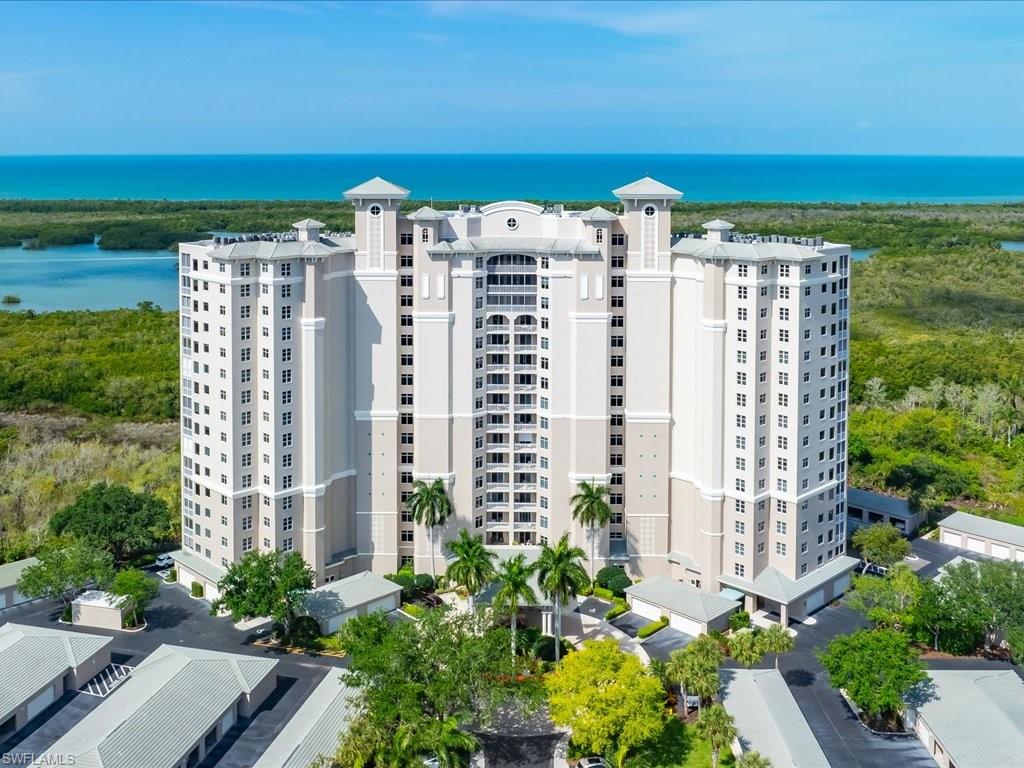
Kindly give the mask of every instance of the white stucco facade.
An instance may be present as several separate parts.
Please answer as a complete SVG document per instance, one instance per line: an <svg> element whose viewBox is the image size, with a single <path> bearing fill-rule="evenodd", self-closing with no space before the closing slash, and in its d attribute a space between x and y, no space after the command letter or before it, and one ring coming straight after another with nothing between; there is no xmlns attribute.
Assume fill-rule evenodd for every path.
<svg viewBox="0 0 1024 768"><path fill-rule="evenodd" d="M511 200L453 211L401 210L408 191L378 178L345 192L355 207L355 235L326 233L318 222L299 221L292 233L181 244L183 548L221 569L250 549L296 549L325 581L360 570L392 572L404 561L429 571L428 537L402 510L413 479L444 478L457 515L435 537L436 567L444 569L441 544L464 526L493 546L535 547L568 531L589 552L587 534L572 522L567 500L582 479L609 484L614 517L597 541L597 567L620 563L632 576L665 575L715 589L722 573L749 580L769 566L796 580L843 554L845 500L849 247L815 241L735 235L726 222L712 221L700 235L673 235L670 212L682 193L648 178L615 190L623 213L596 208L581 212Z"/></svg>

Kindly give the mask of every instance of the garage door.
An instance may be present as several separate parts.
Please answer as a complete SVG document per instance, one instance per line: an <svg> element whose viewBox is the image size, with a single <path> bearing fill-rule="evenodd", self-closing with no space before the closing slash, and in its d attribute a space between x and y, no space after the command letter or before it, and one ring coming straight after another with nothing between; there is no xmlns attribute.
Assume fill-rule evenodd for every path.
<svg viewBox="0 0 1024 768"><path fill-rule="evenodd" d="M1009 559L1009 548L1003 545L991 544L991 556L1000 559Z"/></svg>
<svg viewBox="0 0 1024 768"><path fill-rule="evenodd" d="M212 601L218 599L220 596L220 591L216 586L207 584L205 588L205 596L207 599Z"/></svg>
<svg viewBox="0 0 1024 768"><path fill-rule="evenodd" d="M1018 549L1016 552L1016 560L1020 562L1024 562L1024 550Z"/></svg>
<svg viewBox="0 0 1024 768"><path fill-rule="evenodd" d="M335 632L349 619L357 615L356 610L351 610L337 615L330 618L327 623L327 634L331 634Z"/></svg>
<svg viewBox="0 0 1024 768"><path fill-rule="evenodd" d="M634 600L632 604L631 610L640 615L653 621L658 620L662 614L661 608L646 602L638 600Z"/></svg>
<svg viewBox="0 0 1024 768"><path fill-rule="evenodd" d="M0 592L0 609L2 609L6 607L6 594L2 592Z"/></svg>
<svg viewBox="0 0 1024 768"><path fill-rule="evenodd" d="M942 542L945 544L956 547L962 547L962 538L960 533L944 530L942 536Z"/></svg>
<svg viewBox="0 0 1024 768"><path fill-rule="evenodd" d="M834 596L838 597L844 593L849 589L851 578L849 572L836 580L834 584L833 591Z"/></svg>
<svg viewBox="0 0 1024 768"><path fill-rule="evenodd" d="M236 723L236 718L235 707L234 706L221 718L221 737Z"/></svg>
<svg viewBox="0 0 1024 768"><path fill-rule="evenodd" d="M367 604L366 613L373 613L379 611L389 612L397 608L396 602L396 596L390 596Z"/></svg>
<svg viewBox="0 0 1024 768"><path fill-rule="evenodd" d="M824 590L819 590L807 596L805 603L805 610L808 614L822 607L824 603Z"/></svg>
<svg viewBox="0 0 1024 768"><path fill-rule="evenodd" d="M53 684L27 703L27 716L30 720L38 715L50 705L55 700Z"/></svg>
<svg viewBox="0 0 1024 768"><path fill-rule="evenodd" d="M192 575L183 569L178 566L178 579L179 583L188 589L190 589L193 581Z"/></svg>
<svg viewBox="0 0 1024 768"><path fill-rule="evenodd" d="M984 554L985 552L985 542L982 540L969 537L967 539L967 550Z"/></svg>
<svg viewBox="0 0 1024 768"><path fill-rule="evenodd" d="M703 631L701 624L696 621L678 614L672 613L670 616L670 626L674 629L695 637L699 636Z"/></svg>

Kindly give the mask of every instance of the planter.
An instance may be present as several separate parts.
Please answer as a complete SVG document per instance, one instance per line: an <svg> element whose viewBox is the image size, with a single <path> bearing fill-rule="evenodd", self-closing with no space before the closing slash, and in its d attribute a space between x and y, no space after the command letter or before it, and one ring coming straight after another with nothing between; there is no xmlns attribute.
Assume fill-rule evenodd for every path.
<svg viewBox="0 0 1024 768"><path fill-rule="evenodd" d="M917 738L916 734L910 731L882 731L874 729L865 722L862 711L847 694L844 689L839 689L839 693L843 698L848 706L855 715L858 722L865 730L877 736L888 737L910 737Z"/></svg>
<svg viewBox="0 0 1024 768"><path fill-rule="evenodd" d="M135 633L143 631L147 628L148 624L145 620L140 626L129 628L123 628L119 631L131 633Z"/></svg>

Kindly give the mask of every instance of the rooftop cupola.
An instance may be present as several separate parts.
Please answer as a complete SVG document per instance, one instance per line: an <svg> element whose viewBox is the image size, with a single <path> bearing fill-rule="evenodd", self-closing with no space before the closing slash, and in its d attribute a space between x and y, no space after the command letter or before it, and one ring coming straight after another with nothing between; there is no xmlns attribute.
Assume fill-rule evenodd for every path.
<svg viewBox="0 0 1024 768"><path fill-rule="evenodd" d="M731 240L731 232L734 228L734 225L721 219L715 219L702 225L706 232L706 240L714 242L727 242Z"/></svg>
<svg viewBox="0 0 1024 768"><path fill-rule="evenodd" d="M319 234L321 229L325 226L323 223L313 219L308 218L292 224L293 228L297 231L297 240L301 242L319 242Z"/></svg>

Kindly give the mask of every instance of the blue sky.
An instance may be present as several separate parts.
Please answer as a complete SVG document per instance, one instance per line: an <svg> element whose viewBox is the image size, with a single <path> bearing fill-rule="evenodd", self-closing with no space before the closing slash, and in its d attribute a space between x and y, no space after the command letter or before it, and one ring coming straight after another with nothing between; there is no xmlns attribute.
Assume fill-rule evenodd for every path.
<svg viewBox="0 0 1024 768"><path fill-rule="evenodd" d="M425 2L371 3L239 0L235 2L57 3L0 3L0 154L296 152L547 152L1024 154L1024 4L740 3L573 3Z"/></svg>

